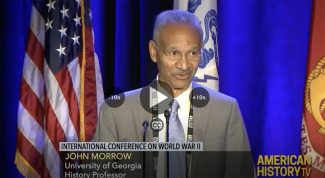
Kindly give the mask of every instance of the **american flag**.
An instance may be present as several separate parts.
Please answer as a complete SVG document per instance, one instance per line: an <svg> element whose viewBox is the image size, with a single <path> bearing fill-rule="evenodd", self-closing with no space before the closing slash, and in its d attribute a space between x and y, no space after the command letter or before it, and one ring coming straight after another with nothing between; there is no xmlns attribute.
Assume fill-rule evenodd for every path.
<svg viewBox="0 0 325 178"><path fill-rule="evenodd" d="M92 14L89 0L34 0L32 5L31 18L25 54L18 112L17 147L15 161L18 170L26 177L60 177L60 169L61 161L59 151L59 142L87 141L91 140L95 131L100 106L104 99L102 87L102 82L98 59L93 47L94 43L92 29Z"/></svg>

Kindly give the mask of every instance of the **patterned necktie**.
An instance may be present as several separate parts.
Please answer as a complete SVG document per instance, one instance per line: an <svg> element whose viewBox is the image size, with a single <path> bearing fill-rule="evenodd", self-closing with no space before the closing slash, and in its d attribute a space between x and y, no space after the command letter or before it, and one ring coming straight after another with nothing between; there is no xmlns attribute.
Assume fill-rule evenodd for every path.
<svg viewBox="0 0 325 178"><path fill-rule="evenodd" d="M178 112L179 106L177 100L173 100L172 103L171 112L169 120L169 142L184 142L185 138L185 136L182 124L178 116ZM169 152L169 178L185 178L186 176L186 167L185 152Z"/></svg>

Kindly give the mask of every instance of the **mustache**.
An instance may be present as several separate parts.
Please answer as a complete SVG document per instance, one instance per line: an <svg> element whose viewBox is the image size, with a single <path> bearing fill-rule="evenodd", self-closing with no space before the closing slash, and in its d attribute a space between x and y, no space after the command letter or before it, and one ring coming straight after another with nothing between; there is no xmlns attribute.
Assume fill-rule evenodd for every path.
<svg viewBox="0 0 325 178"><path fill-rule="evenodd" d="M184 71L182 70L181 70L174 72L174 75L182 75L191 74L193 70L191 69L189 69Z"/></svg>

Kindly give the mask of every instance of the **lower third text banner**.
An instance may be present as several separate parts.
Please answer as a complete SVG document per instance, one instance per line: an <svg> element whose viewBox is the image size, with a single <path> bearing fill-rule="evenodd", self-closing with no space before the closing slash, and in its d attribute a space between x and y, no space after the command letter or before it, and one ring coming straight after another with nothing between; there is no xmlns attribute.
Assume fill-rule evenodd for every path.
<svg viewBox="0 0 325 178"><path fill-rule="evenodd" d="M254 169L254 164L251 152L220 152L204 151L203 142L114 142L60 142L60 156L62 161L61 172L62 177L69 178L111 178L115 177L126 178L143 178L168 177L170 164L169 159L176 156L179 162L178 165L184 166L187 177L206 177L222 177L241 178L239 177L253 178L255 174Z"/></svg>
<svg viewBox="0 0 325 178"><path fill-rule="evenodd" d="M176 155L179 161L186 169L187 176L193 178L201 178L224 177L235 178L272 177L297 177L303 173L308 178L312 170L306 167L319 163L315 160L311 160L311 157L300 155L259 155L257 162L254 163L252 153L247 151L204 151L204 144L201 142L172 143L146 142L63 142L60 145L60 156L62 161L61 170L61 177L72 178L111 178L115 177L126 178L144 178L168 177L169 158ZM210 149L211 145L206 145L206 149Z"/></svg>

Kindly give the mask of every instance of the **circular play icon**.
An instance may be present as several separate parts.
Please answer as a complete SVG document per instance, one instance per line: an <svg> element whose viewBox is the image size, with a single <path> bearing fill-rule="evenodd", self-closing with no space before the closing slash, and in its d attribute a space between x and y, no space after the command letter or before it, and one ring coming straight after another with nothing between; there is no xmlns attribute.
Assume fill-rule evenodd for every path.
<svg viewBox="0 0 325 178"><path fill-rule="evenodd" d="M143 108L148 112L152 114L161 114L163 113L170 108L170 105L169 105L174 98L172 88L166 83L161 81L155 80L154 80L142 89L140 93L140 102Z"/></svg>
<svg viewBox="0 0 325 178"><path fill-rule="evenodd" d="M123 104L125 100L125 96L123 91L120 89L116 87L112 87L114 88L111 88L104 93L107 93L109 97L105 100L107 104L108 105L113 108L115 108L119 107Z"/></svg>
<svg viewBox="0 0 325 178"><path fill-rule="evenodd" d="M198 108L201 108L207 105L210 99L210 97L209 92L205 89L201 87L198 87L193 89L190 95L190 100L192 105Z"/></svg>

